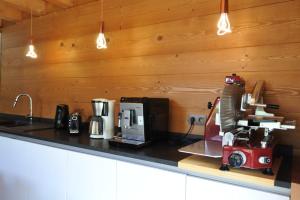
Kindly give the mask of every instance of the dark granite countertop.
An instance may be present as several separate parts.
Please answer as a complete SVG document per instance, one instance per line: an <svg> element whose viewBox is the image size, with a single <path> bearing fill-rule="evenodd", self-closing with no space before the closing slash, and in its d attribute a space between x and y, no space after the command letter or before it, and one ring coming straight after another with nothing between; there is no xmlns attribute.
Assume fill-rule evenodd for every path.
<svg viewBox="0 0 300 200"><path fill-rule="evenodd" d="M174 166L177 166L177 162L182 159L190 155L178 152L178 149L183 146L190 144L199 140L201 136L189 136L180 141L183 135L175 134L168 134L172 135L166 140L153 143L139 149L133 149L126 147L121 147L113 146L109 144L108 140L104 139L90 139L87 129L83 129L80 134L76 135L70 135L67 130L57 130L53 128L52 120L38 119L34 119L33 124L29 126L8 127L5 125L1 125L1 120L5 121L6 119L13 120L11 119L23 120L18 117L16 118L12 116L1 114L0 117L0 132L10 133L11 134L45 141L87 149L106 153L138 159L148 161Z"/></svg>
<svg viewBox="0 0 300 200"><path fill-rule="evenodd" d="M53 120L37 118L33 120L33 125L11 127L1 124L7 120L12 120L23 121L25 117L3 114L0 113L0 136L4 136L50 146L95 155L105 156L114 159L116 158L121 160L140 163L149 163L145 165L156 166L166 166L160 168L170 170L181 170L177 167L179 161L191 155L178 152L178 149L182 147L200 140L202 136L189 135L185 137L181 134L170 133L167 140L156 142L139 149L131 149L127 147L123 147L111 146L107 140L103 139L92 139L89 137L88 130L84 130L78 135L71 135L65 130L55 130L53 127ZM275 187L268 188L264 188L253 185L244 184L242 181L237 183L237 182L225 179L216 179L213 177L206 177L205 174L196 174L187 171L183 172L188 174L230 183L261 190L279 193L287 195L290 191L290 176L289 169L284 169L290 167L286 163L278 176L276 182Z"/></svg>

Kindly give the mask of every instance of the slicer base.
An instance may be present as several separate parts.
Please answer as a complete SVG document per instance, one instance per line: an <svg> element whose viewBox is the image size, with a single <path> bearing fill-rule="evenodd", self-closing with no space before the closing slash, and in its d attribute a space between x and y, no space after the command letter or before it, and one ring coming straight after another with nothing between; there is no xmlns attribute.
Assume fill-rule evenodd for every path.
<svg viewBox="0 0 300 200"><path fill-rule="evenodd" d="M262 173L266 175L272 175L270 176L274 175L272 168L265 168Z"/></svg>
<svg viewBox="0 0 300 200"><path fill-rule="evenodd" d="M227 166L229 165L222 164L220 168L218 168L222 171L230 171L229 167Z"/></svg>

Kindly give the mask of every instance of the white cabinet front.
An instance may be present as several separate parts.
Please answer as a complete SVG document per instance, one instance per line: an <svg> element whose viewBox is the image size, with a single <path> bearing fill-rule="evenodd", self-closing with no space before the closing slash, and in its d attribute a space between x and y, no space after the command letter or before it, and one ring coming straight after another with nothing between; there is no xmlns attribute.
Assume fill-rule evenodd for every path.
<svg viewBox="0 0 300 200"><path fill-rule="evenodd" d="M70 151L18 140L0 136L0 200L142 200L188 200L211 199L234 200L288 200L289 197L219 182L194 177L151 167L119 161L91 155Z"/></svg>
<svg viewBox="0 0 300 200"><path fill-rule="evenodd" d="M198 178L187 176L186 195L186 200L212 199L233 200L289 200L289 197L284 196L272 193L265 192L257 190L247 188L219 182Z"/></svg>
<svg viewBox="0 0 300 200"><path fill-rule="evenodd" d="M66 192L66 177L65 173L66 169L66 151L41 145L8 138L4 137L0 137L0 200L7 200L65 200Z"/></svg>
<svg viewBox="0 0 300 200"><path fill-rule="evenodd" d="M67 195L67 200L116 200L116 161L114 160L104 158L97 156L93 156L85 154L73 152L68 152L68 165L67 178L68 182Z"/></svg>
<svg viewBox="0 0 300 200"><path fill-rule="evenodd" d="M185 175L173 172L171 172L159 169L125 162L117 161L117 200L169 200L185 200Z"/></svg>

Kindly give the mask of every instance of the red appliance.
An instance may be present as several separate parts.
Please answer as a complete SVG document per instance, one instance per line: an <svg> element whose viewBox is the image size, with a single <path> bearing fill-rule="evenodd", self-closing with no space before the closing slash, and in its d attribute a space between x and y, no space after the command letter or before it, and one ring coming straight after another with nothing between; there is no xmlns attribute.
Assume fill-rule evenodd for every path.
<svg viewBox="0 0 300 200"><path fill-rule="evenodd" d="M204 140L195 143L178 149L181 152L202 156L217 158L222 158L221 170L229 170L229 167L239 168L260 169L266 174L272 174L273 153L275 141L271 132L274 130L282 130L295 129L295 121L284 121L284 117L276 116L272 113L265 112L264 108L274 109L278 109L279 105L264 104L262 96L264 83L263 81L258 81L253 89L252 93L245 93L245 81L237 75L225 76L225 85L220 97L217 97L213 104L208 102L208 106L211 110L209 115L205 124Z"/></svg>
<svg viewBox="0 0 300 200"><path fill-rule="evenodd" d="M262 99L263 82L258 82L253 90L252 94L245 93L245 83L242 78L234 74L231 76L226 76L225 81L225 87L222 93L221 97L216 98L214 104L209 103L208 106L211 110L206 122L204 135L205 141L219 141L222 146L222 164L220 168L222 170L229 170L229 167L239 168L262 169L263 173L272 175L273 151L275 144L273 136L269 133L275 129L287 130L287 129L295 129L295 121L283 124L283 117L278 117L271 113L266 113L263 108L265 107L278 109L280 106L263 104ZM260 131L262 129L265 131Z"/></svg>

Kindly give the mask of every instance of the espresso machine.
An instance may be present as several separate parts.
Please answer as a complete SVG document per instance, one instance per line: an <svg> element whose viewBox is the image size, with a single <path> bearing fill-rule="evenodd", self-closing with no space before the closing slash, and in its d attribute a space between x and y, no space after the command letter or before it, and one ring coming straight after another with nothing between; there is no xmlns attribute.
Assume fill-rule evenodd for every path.
<svg viewBox="0 0 300 200"><path fill-rule="evenodd" d="M169 107L169 99L165 98L159 98L137 97L121 97L120 104L119 123L119 127L121 130L122 137L114 137L111 141L110 139L110 144L114 144L135 147L140 147L145 145L156 140L166 137L168 131Z"/></svg>
<svg viewBox="0 0 300 200"><path fill-rule="evenodd" d="M90 138L106 139L110 139L113 137L114 133L114 108L115 100L111 100L105 99L99 98L101 99L93 99L91 103L92 103L93 115L90 122L89 129Z"/></svg>

